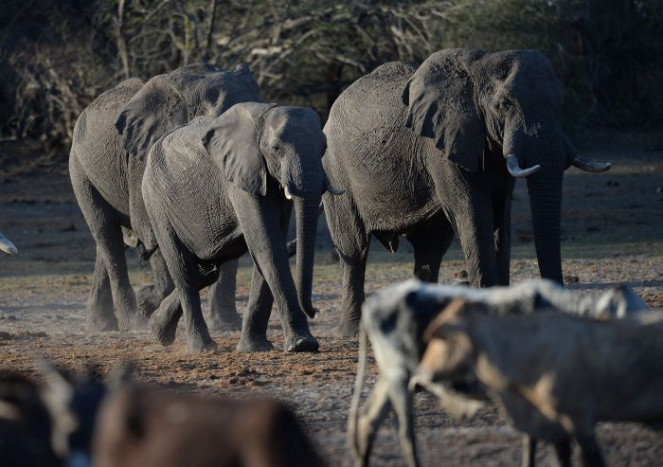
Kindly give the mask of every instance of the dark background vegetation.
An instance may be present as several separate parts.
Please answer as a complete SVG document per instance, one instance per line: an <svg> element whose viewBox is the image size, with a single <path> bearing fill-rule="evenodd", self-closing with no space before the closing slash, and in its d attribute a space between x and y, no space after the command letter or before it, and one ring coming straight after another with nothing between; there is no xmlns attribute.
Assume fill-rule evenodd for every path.
<svg viewBox="0 0 663 467"><path fill-rule="evenodd" d="M345 86L386 61L401 60L417 65L433 52L446 47L539 49L552 61L566 89L565 124L573 135L590 128L635 130L663 130L663 0L517 0L381 1L291 0L4 0L0 12L0 128L3 140L40 140L45 148L67 149L78 113L100 93L132 75L145 79L185 64L207 61L229 69L242 62L249 64L266 98L281 103L313 106L324 118L331 104Z"/></svg>

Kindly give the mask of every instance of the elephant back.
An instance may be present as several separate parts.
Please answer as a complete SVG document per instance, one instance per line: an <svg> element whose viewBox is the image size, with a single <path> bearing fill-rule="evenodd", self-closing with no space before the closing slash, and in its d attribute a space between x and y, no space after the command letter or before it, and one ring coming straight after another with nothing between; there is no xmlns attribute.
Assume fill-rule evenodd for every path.
<svg viewBox="0 0 663 467"><path fill-rule="evenodd" d="M393 109L405 109L400 98L405 85L415 70L411 65L398 61L382 64L369 74L357 80L347 88L335 102L331 109L325 132L332 131L332 127L338 122L352 122L357 132L372 132L377 127L396 125L400 126L401 112Z"/></svg>
<svg viewBox="0 0 663 467"><path fill-rule="evenodd" d="M122 140L114 127L116 117L122 109L143 86L143 81L135 77L122 82L115 87L101 94L83 111L77 120L73 133L71 157L75 157L86 176L106 200L118 210L124 214L128 214L128 209L126 169L126 158L118 157L122 152Z"/></svg>
<svg viewBox="0 0 663 467"><path fill-rule="evenodd" d="M240 102L261 100L258 86L247 66L241 65L232 71L222 71L212 66L202 65L194 65L180 68L168 74L156 76L148 81L138 93L127 103L118 116L115 125L122 138L124 148L132 158L144 159L151 145L164 135L198 116L209 115L218 116L236 103Z"/></svg>

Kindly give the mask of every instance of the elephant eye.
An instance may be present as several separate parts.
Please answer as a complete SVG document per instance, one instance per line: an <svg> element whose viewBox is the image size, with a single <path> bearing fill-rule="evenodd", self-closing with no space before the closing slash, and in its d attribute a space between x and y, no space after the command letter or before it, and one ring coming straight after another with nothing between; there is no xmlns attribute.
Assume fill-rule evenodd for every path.
<svg viewBox="0 0 663 467"><path fill-rule="evenodd" d="M282 147L281 146L279 143L276 143L272 145L272 150L276 153L282 152L281 151Z"/></svg>

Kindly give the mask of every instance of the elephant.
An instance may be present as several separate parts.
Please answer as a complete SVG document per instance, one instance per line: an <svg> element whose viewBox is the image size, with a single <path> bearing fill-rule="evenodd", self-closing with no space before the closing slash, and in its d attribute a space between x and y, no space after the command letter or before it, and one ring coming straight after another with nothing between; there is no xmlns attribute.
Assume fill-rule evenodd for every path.
<svg viewBox="0 0 663 467"><path fill-rule="evenodd" d="M535 51L489 51L446 48L431 55L418 69L400 62L385 63L349 86L333 104L324 130L329 144L323 163L332 184L346 191L345 197L322 197L329 229L344 269L341 335L353 335L357 332L364 295L365 268L371 234L393 252L398 248L398 236L404 236L414 249L414 275L423 281L437 282L441 260L456 233L459 238L473 287L509 285L510 241L510 208L515 177L526 177L532 213L535 245L541 277L563 282L559 242L563 171L572 165L594 172L607 170L611 164L581 160L561 128L562 86L547 58Z"/></svg>
<svg viewBox="0 0 663 467"><path fill-rule="evenodd" d="M92 288L87 305L86 325L89 332L117 329L128 330L137 309L146 318L174 288L159 249L146 250L144 245L153 235L141 196L141 182L149 148L160 137L199 115L219 115L238 102L261 100L258 86L247 66L241 65L230 73L207 65L193 65L180 68L167 74L156 76L145 83L136 78L125 80L114 88L102 94L83 111L76 122L69 162L70 177L79 205L96 243L96 257ZM221 278L211 293L213 314L231 328L239 329L240 320L234 305L236 262L228 262L222 269ZM124 253L123 232L138 246L143 258L148 258L155 277L155 285L141 288L137 298L130 285Z"/></svg>
<svg viewBox="0 0 663 467"><path fill-rule="evenodd" d="M0 251L2 251L8 254L18 254L18 251L17 247L13 244L13 242L1 233L0 234Z"/></svg>
<svg viewBox="0 0 663 467"><path fill-rule="evenodd" d="M212 281L219 266L249 251L254 261L254 266L247 310L244 315L238 351L265 351L273 349L265 334L272 306L276 302L285 336L285 351L318 351L318 342L310 333L306 316L313 317L315 313L311 300L314 251L319 207L323 192L341 193L330 186L321 162L326 143L318 115L313 109L251 102L237 104L219 117L197 119L165 136L151 148L142 183L142 194L155 237L176 287L149 319L152 331L163 345L173 343L179 317L183 313L188 353L215 348L201 313L198 291ZM296 215L297 250L296 255L296 286L289 268L286 238L293 203ZM148 249L155 245L147 242Z"/></svg>

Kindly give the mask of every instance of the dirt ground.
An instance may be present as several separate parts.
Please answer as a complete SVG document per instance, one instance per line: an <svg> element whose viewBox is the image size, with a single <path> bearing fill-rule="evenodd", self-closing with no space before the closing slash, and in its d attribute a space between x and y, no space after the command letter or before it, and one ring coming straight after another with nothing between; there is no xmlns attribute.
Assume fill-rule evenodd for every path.
<svg viewBox="0 0 663 467"><path fill-rule="evenodd" d="M34 157L30 164L22 163L12 147L0 147L0 230L14 241L21 252L17 257L0 256L0 367L35 375L34 358L43 356L68 369L79 370L91 365L104 375L119 362L132 362L136 367L136 379L175 389L226 397L244 397L264 393L287 402L295 410L319 449L333 467L353 464L345 438L346 420L356 366L357 340L335 338L331 330L338 321L342 271L332 257L328 235L321 220L313 299L321 312L311 323L312 332L321 341L319 354L287 354L279 350L258 354L236 354L237 332L213 331L213 337L219 345L218 352L188 356L181 336L171 348L163 348L144 330L87 336L84 327L85 306L94 260L94 243L76 205L64 164L54 165L46 157ZM562 240L563 269L569 286L583 293L594 293L621 282L633 287L651 306L663 308L663 142L626 137L581 151L583 156L612 160L613 168L605 174L594 175L568 170L564 185ZM514 465L520 460L519 436L501 421L495 407L488 407L468 423L457 424L439 409L434 398L422 393L416 396L416 431L423 465ZM631 424L603 424L599 430L599 440L610 465L660 465L663 454L663 437ZM519 181L514 201L512 283L538 276L529 216L528 199L525 184ZM367 293L411 276L412 249L403 241L400 252L393 256L374 243L367 275ZM386 422L375 444L374 465L403 465L393 422ZM456 243L443 263L441 281L451 281L464 266ZM241 313L246 305L250 274L250 261L243 258L239 276L238 307ZM151 282L149 271L129 252L132 281L136 287ZM275 311L269 334L277 349L282 349L282 335ZM544 465L552 465L552 452L545 448L538 453ZM375 369L369 366L368 389L375 381Z"/></svg>

